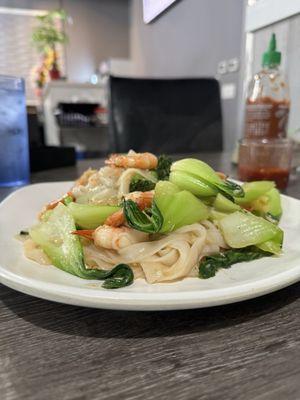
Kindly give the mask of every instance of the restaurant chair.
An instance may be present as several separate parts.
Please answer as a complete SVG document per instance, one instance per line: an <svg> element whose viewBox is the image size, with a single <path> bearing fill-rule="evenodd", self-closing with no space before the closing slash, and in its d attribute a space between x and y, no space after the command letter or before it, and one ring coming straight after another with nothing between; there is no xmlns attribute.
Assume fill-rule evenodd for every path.
<svg viewBox="0 0 300 400"><path fill-rule="evenodd" d="M27 108L28 136L29 140L30 171L33 172L41 171L43 170L68 166L75 165L76 159L75 149L73 147L61 146L45 146L43 127L38 117L37 111L35 107L29 106Z"/></svg>
<svg viewBox="0 0 300 400"><path fill-rule="evenodd" d="M148 79L124 78L111 76L109 83L109 132L111 151L116 152L127 152L130 148L139 151L148 151L160 153L184 153L206 151L219 151L223 148L221 103L219 85L217 80L210 78L184 79Z"/></svg>

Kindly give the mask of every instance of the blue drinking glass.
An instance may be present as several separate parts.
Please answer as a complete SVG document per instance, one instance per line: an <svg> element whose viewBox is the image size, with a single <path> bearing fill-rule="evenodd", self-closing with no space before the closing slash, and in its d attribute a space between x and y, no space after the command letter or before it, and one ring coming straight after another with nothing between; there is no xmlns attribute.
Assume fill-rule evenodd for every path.
<svg viewBox="0 0 300 400"><path fill-rule="evenodd" d="M17 186L29 183L29 162L28 133L27 118L25 98L25 89L24 80L20 78L0 75L0 186Z"/></svg>

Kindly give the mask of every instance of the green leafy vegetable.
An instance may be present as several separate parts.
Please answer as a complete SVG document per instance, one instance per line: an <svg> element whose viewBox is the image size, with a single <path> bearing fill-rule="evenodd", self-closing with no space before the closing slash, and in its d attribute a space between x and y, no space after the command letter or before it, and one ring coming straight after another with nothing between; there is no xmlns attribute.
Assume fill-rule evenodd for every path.
<svg viewBox="0 0 300 400"><path fill-rule="evenodd" d="M150 180L148 180L137 174L132 178L132 179L130 183L129 190L131 192L139 191L144 192L149 191L154 189L156 183Z"/></svg>
<svg viewBox="0 0 300 400"><path fill-rule="evenodd" d="M170 171L172 163L172 159L169 157L165 155L160 155L158 159L158 162L156 170L158 180L167 180L169 179Z"/></svg>
<svg viewBox="0 0 300 400"><path fill-rule="evenodd" d="M281 200L279 191L275 188L273 188L266 193L250 203L251 211L257 215L261 216L273 223L277 224L281 218L282 212Z"/></svg>
<svg viewBox="0 0 300 400"><path fill-rule="evenodd" d="M283 236L283 232L282 230L278 228L277 234L271 239L266 241L262 243L257 244L256 247L260 248L261 250L269 252L275 254L280 255L282 251Z"/></svg>
<svg viewBox="0 0 300 400"><path fill-rule="evenodd" d="M254 260L271 255L270 253L260 250L254 247L249 247L243 249L231 250L211 256L204 257L199 266L199 277L205 279L215 276L217 271L221 268L228 268L232 265L241 262L250 261Z"/></svg>
<svg viewBox="0 0 300 400"><path fill-rule="evenodd" d="M281 217L282 213L282 207L281 202L280 193L277 188L273 188L265 194L268 199L268 203L266 211L266 213L272 215L272 217L278 220L279 221Z"/></svg>
<svg viewBox="0 0 300 400"><path fill-rule="evenodd" d="M217 211L227 213L233 212L239 210L240 210L241 207L230 200L226 197L224 196L220 193L218 193L213 204L213 206Z"/></svg>
<svg viewBox="0 0 300 400"><path fill-rule="evenodd" d="M103 287L108 288L117 288L129 285L133 282L133 273L130 267L124 264L120 264L108 271L106 270L86 269L84 262L83 251L79 238L71 233L76 229L74 220L68 208L60 202L48 215L47 220L41 222L30 229L30 235L33 241L40 246L50 259L54 266L64 271L84 279L88 279L105 280Z"/></svg>
<svg viewBox="0 0 300 400"><path fill-rule="evenodd" d="M218 184L219 189L224 195L226 194L231 198L235 197L239 198L243 198L244 196L244 191L242 187L238 184L228 179L224 180L226 181L221 181L224 183L222 184Z"/></svg>
<svg viewBox="0 0 300 400"><path fill-rule="evenodd" d="M126 264L119 264L112 269L108 271L100 270L103 274L103 279L105 280L102 286L103 288L108 289L115 289L131 285L133 283L134 275L131 268Z"/></svg>
<svg viewBox="0 0 300 400"><path fill-rule="evenodd" d="M239 204L249 204L249 203L263 195L275 187L275 186L274 182L270 181L254 181L252 182L248 182L242 185L245 195L241 198L237 198L236 201Z"/></svg>
<svg viewBox="0 0 300 400"><path fill-rule="evenodd" d="M218 211L212 207L209 210L209 219L214 222L216 222L222 219L227 216L228 216L228 213L224 212Z"/></svg>
<svg viewBox="0 0 300 400"><path fill-rule="evenodd" d="M155 202L153 202L151 208L143 211L140 210L136 203L131 200L123 200L123 206L124 214L128 225L134 229L144 232L151 233L155 233L159 232L163 224L163 217L160 211Z"/></svg>
<svg viewBox="0 0 300 400"><path fill-rule="evenodd" d="M172 164L171 168L170 181L174 183L182 189L188 190L194 194L201 197L207 197L221 193L225 196L231 199L235 197L244 197L244 192L241 186L228 180L223 181L209 165L200 160L194 159L182 159Z"/></svg>
<svg viewBox="0 0 300 400"><path fill-rule="evenodd" d="M202 198L214 196L218 193L217 189L210 186L206 183L199 179L195 176L187 172L181 171L171 171L169 180L177 186L182 190L187 190L193 194L197 196Z"/></svg>
<svg viewBox="0 0 300 400"><path fill-rule="evenodd" d="M68 195L64 197L63 200L63 204L67 206L68 204L73 202L74 200L72 196Z"/></svg>
<svg viewBox="0 0 300 400"><path fill-rule="evenodd" d="M73 217L75 221L76 225L83 229L94 229L103 224L108 217L120 209L120 207L116 206L107 206L87 204L79 204L74 202L70 202L67 207Z"/></svg>
<svg viewBox="0 0 300 400"><path fill-rule="evenodd" d="M219 220L219 225L225 240L228 245L233 248L242 248L254 245L260 245L270 240L277 244L277 246L273 246L274 253L278 255L278 251L275 251L275 248L280 249L283 241L283 232L279 227L260 217L258 217L248 212L243 212L237 211Z"/></svg>
<svg viewBox="0 0 300 400"><path fill-rule="evenodd" d="M268 221L274 224L278 224L280 220L280 217L275 216L268 212L264 214L258 214L260 216L261 216L267 220ZM256 211L252 212L256 215L258 215L255 212Z"/></svg>
<svg viewBox="0 0 300 400"><path fill-rule="evenodd" d="M164 222L160 231L162 233L170 232L183 226L192 224L208 218L208 207L194 195L186 190L181 190L174 184L168 181L159 181L156 186L154 199L163 216Z"/></svg>

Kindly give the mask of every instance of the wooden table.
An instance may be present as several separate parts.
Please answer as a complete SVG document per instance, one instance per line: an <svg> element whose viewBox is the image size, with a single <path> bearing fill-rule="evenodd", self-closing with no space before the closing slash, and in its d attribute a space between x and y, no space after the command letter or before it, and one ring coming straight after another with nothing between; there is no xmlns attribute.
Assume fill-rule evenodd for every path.
<svg viewBox="0 0 300 400"><path fill-rule="evenodd" d="M89 309L54 303L25 295L0 285L0 400L44 400L139 399L164 400L206 399L281 400L300 400L300 298L300 283L263 297L237 304L205 309L168 312L123 312ZM73 179L91 163L83 160L78 166L33 174L32 182ZM232 171L228 153L199 155L218 170ZM287 193L300 198L299 182L293 179ZM6 189L0 189L0 199L11 191ZM102 161L93 161L92 165L99 167Z"/></svg>

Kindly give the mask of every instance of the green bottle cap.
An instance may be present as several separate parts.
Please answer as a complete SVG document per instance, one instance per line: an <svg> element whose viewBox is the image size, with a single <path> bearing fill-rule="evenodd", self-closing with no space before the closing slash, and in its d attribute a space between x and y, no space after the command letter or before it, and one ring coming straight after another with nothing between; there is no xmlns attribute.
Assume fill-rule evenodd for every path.
<svg viewBox="0 0 300 400"><path fill-rule="evenodd" d="M281 61L281 52L276 51L276 37L274 33L273 33L269 44L269 48L264 54L263 52L262 64L263 68L265 66L269 67L272 65L279 65Z"/></svg>

